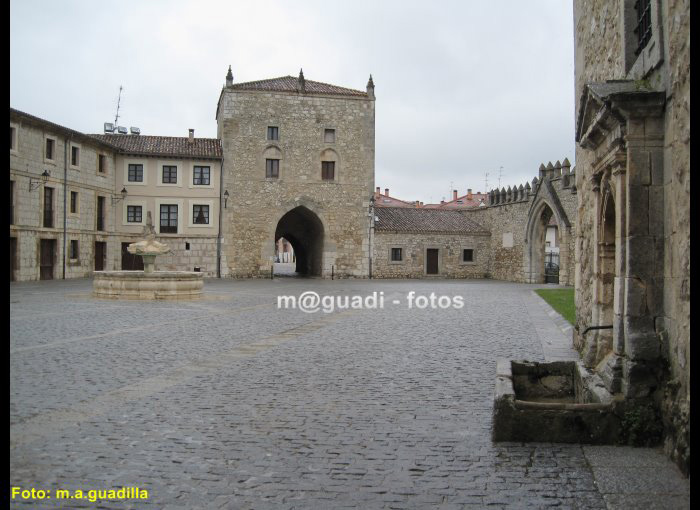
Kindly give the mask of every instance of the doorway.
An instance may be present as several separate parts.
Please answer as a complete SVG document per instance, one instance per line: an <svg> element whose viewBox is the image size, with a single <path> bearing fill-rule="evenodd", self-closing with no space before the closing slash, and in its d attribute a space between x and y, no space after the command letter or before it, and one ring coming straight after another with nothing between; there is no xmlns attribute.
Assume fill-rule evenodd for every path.
<svg viewBox="0 0 700 510"><path fill-rule="evenodd" d="M106 242L95 241L94 260L94 271L103 271L105 267L106 255Z"/></svg>
<svg viewBox="0 0 700 510"><path fill-rule="evenodd" d="M54 269L56 254L56 240L52 239L40 239L40 280L50 280L54 279Z"/></svg>
<svg viewBox="0 0 700 510"><path fill-rule="evenodd" d="M426 275L439 275L439 249L426 249Z"/></svg>

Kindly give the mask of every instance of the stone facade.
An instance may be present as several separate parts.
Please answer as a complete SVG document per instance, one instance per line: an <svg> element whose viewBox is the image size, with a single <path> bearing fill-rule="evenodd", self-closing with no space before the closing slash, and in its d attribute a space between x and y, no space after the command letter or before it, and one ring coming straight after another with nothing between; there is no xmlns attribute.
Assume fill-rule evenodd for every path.
<svg viewBox="0 0 700 510"><path fill-rule="evenodd" d="M596 367L611 390L622 394L632 404L653 404L662 414L667 452L686 472L689 468L689 373L689 307L690 261L689 160L690 136L689 1L651 0L648 13L648 38L639 41L635 1L574 1L577 144L578 231L576 241L576 293L577 321L575 340L588 366ZM589 326L613 327L585 332Z"/></svg>
<svg viewBox="0 0 700 510"><path fill-rule="evenodd" d="M221 161L218 140L127 135L87 135L16 110L10 109L12 144L10 151L11 211L10 235L11 253L11 279L19 282L42 279L41 240L54 240L50 255L51 264L45 264L43 278L75 278L90 277L95 269L114 270L123 268L123 245L139 241L148 210L152 213L158 230L158 206L161 202L178 204L178 233L159 233L158 240L171 246L171 253L158 259L158 269L174 271L200 271L206 276L217 276ZM191 184L194 165L205 165L211 168L210 184L199 189ZM127 164L135 162L143 165L145 183L130 183L126 176ZM44 188L53 188L52 227L44 227ZM168 185L158 181L163 163L178 167L178 182ZM193 204L204 204L209 208L208 224L197 224L193 218ZM141 222L127 222L126 208L130 205L141 206ZM53 158L46 158L46 140L53 140ZM99 226L97 208L101 201L103 220ZM72 257L71 244L77 241L77 256ZM44 184L41 175L45 170L49 175ZM121 196L122 189L127 191L126 196Z"/></svg>
<svg viewBox="0 0 700 510"><path fill-rule="evenodd" d="M110 198L113 194L115 149L80 133L11 109L10 122L13 141L10 151L10 195L11 211L10 232L11 254L11 280L24 281L41 279L41 241L53 241L52 248L46 252L44 263L44 277L59 278L85 277L91 274L96 242L109 242L114 224L114 216ZM103 201L104 222L98 231L96 208L99 196ZM45 220L46 188L52 191L52 205ZM71 260L71 241L77 241L78 257ZM48 140L52 140L52 157L47 157L46 146ZM98 158L104 155L102 172L98 167ZM70 199L75 198L75 214L71 210ZM41 177L45 171L48 175L45 181Z"/></svg>
<svg viewBox="0 0 700 510"><path fill-rule="evenodd" d="M367 277L369 273L369 206L374 184L374 89L371 80L366 93L304 80L303 74L298 79L290 77L234 85L232 76L221 94L217 112L218 131L224 154L224 171L223 188L230 194L229 205L223 212L223 235L226 240L227 274L236 277L269 276L274 257L275 242L282 236L292 242L297 259L297 272L322 276ZM322 179L322 162L334 163L333 179ZM276 162L268 174L267 160ZM327 130L333 130L333 136L327 138ZM268 132L268 128L275 128L274 134Z"/></svg>

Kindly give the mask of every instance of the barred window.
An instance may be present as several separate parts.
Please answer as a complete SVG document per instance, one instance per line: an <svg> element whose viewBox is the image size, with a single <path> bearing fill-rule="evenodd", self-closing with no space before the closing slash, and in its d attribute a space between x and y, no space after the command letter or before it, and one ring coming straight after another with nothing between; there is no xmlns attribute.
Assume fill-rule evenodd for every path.
<svg viewBox="0 0 700 510"><path fill-rule="evenodd" d="M322 180L334 180L334 174L335 162L328 162L324 161L322 164Z"/></svg>
<svg viewBox="0 0 700 510"><path fill-rule="evenodd" d="M275 178L275 179L279 177L279 159L266 159L266 178Z"/></svg>
<svg viewBox="0 0 700 510"><path fill-rule="evenodd" d="M464 249L463 252L463 262L473 262L473 249Z"/></svg>
<svg viewBox="0 0 700 510"><path fill-rule="evenodd" d="M142 206L129 205L127 208L127 222L132 223L142 223Z"/></svg>
<svg viewBox="0 0 700 510"><path fill-rule="evenodd" d="M209 205L193 205L193 212L194 224L209 224Z"/></svg>
<svg viewBox="0 0 700 510"><path fill-rule="evenodd" d="M71 240L70 243L70 259L75 260L79 258L78 244L78 240Z"/></svg>
<svg viewBox="0 0 700 510"><path fill-rule="evenodd" d="M143 182L143 164L128 164L128 182Z"/></svg>
<svg viewBox="0 0 700 510"><path fill-rule="evenodd" d="M637 20L637 24L634 32L637 36L638 46L635 52L636 56L640 54L650 40L652 35L651 12L651 0L637 0L635 4L635 8Z"/></svg>
<svg viewBox="0 0 700 510"><path fill-rule="evenodd" d="M193 183L195 185L210 185L210 166L194 166L194 170Z"/></svg>
<svg viewBox="0 0 700 510"><path fill-rule="evenodd" d="M177 233L178 209L178 205L165 204L160 206L160 233Z"/></svg>
<svg viewBox="0 0 700 510"><path fill-rule="evenodd" d="M164 165L162 168L162 182L167 184L168 183L177 184L177 166Z"/></svg>
<svg viewBox="0 0 700 510"><path fill-rule="evenodd" d="M402 261L402 248L391 248L391 261Z"/></svg>

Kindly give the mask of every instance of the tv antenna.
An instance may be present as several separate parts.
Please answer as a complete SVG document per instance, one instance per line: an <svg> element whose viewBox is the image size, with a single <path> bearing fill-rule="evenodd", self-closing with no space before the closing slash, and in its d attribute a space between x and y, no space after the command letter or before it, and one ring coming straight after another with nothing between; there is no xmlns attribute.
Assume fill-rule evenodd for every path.
<svg viewBox="0 0 700 510"><path fill-rule="evenodd" d="M114 124L116 126L118 126L119 110L120 105L120 101L121 93L123 88L120 84L119 90L118 101L117 107Z"/></svg>
<svg viewBox="0 0 700 510"><path fill-rule="evenodd" d="M501 186L501 181L503 166L500 166L499 171L498 184L499 190Z"/></svg>
<svg viewBox="0 0 700 510"><path fill-rule="evenodd" d="M488 179L489 173L487 170L485 173L485 189L487 193L488 191Z"/></svg>

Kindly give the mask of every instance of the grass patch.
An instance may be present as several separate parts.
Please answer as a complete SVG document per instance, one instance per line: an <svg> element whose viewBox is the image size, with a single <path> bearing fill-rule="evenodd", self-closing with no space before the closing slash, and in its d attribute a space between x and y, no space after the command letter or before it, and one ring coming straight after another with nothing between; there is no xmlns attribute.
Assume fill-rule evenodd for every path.
<svg viewBox="0 0 700 510"><path fill-rule="evenodd" d="M574 326L576 317L575 311L574 292L574 288L568 288L564 289L538 289L534 291L547 302L551 307L565 318L569 322Z"/></svg>

